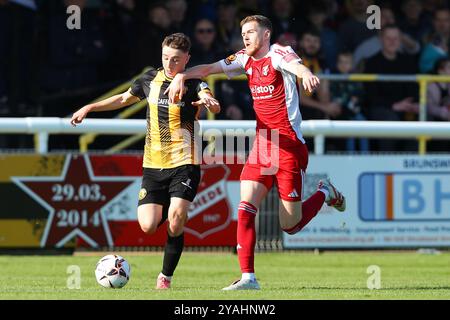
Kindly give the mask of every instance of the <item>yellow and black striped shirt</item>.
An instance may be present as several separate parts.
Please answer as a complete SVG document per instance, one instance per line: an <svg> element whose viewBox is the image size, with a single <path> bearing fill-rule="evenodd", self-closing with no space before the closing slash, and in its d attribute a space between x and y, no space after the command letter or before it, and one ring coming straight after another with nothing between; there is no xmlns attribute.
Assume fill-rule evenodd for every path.
<svg viewBox="0 0 450 320"><path fill-rule="evenodd" d="M192 79L185 82L185 93L181 101L177 101L173 104L169 103L168 96L164 94L172 79L166 76L162 68L158 69L150 68L141 77L134 81L131 87L131 94L141 99L147 99L148 104L147 115L147 131L144 152L143 167L148 168L172 168L188 164L199 164L198 147L195 143L199 140L197 137L199 128L197 118L200 111L198 107L192 105L191 103L200 99L198 95L201 91L210 92L206 83L200 80Z"/></svg>

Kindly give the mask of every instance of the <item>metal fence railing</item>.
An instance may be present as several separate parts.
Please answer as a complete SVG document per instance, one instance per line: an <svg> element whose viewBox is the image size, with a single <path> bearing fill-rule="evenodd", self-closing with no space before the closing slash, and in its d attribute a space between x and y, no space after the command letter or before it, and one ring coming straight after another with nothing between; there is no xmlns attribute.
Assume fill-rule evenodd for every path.
<svg viewBox="0 0 450 320"><path fill-rule="evenodd" d="M423 138L428 139L433 138L450 139L450 122L416 122L392 121L388 122L380 121L342 121L320 120L308 120L301 123L302 134L307 137L314 137L314 154L324 154L325 137L368 137L403 138L407 139L416 138ZM142 119L87 119L80 125L74 128L70 123L70 119L54 118L0 118L0 133L19 134L36 134L36 153L48 153L48 138L50 134L67 134L100 133L110 135L133 135L145 133L146 120ZM199 123L204 137L213 137L217 134L224 136L229 134L234 135L240 132L246 135L254 135L255 121L201 120ZM418 153L424 154L427 148L421 148Z"/></svg>

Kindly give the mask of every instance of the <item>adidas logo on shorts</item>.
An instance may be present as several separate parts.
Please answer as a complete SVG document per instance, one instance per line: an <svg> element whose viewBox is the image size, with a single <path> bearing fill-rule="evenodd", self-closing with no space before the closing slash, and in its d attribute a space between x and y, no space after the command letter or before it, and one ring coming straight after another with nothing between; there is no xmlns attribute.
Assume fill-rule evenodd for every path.
<svg viewBox="0 0 450 320"><path fill-rule="evenodd" d="M288 196L292 198L298 197L299 196L296 190L294 189Z"/></svg>

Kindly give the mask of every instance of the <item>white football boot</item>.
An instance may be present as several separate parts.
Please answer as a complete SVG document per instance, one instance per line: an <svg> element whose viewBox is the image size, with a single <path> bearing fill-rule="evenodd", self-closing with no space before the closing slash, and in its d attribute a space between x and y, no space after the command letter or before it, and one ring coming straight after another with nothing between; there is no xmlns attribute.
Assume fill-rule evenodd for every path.
<svg viewBox="0 0 450 320"><path fill-rule="evenodd" d="M231 285L221 289L227 291L232 290L260 290L260 287L256 279L255 280L245 279L239 279L232 283Z"/></svg>
<svg viewBox="0 0 450 320"><path fill-rule="evenodd" d="M328 179L319 181L318 188L319 189L323 188L327 190L329 194L325 201L328 206L332 206L333 207L337 210L342 212L345 211L346 207L346 202L345 198L340 191L338 191L336 187L332 184L329 178Z"/></svg>

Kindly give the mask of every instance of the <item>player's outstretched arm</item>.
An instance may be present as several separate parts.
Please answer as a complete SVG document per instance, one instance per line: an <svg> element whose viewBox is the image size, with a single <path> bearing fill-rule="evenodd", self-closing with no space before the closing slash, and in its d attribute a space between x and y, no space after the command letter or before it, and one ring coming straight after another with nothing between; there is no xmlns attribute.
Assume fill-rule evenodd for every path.
<svg viewBox="0 0 450 320"><path fill-rule="evenodd" d="M302 64L297 61L293 61L289 63L288 63L283 66L285 70L297 76L297 77L302 79L303 88L308 91L311 92L315 89L320 85L320 81L318 77L313 74L309 69Z"/></svg>
<svg viewBox="0 0 450 320"><path fill-rule="evenodd" d="M130 89L126 92L121 94L115 95L106 99L84 106L74 113L70 121L73 126L75 126L83 121L89 112L108 111L119 109L130 105L139 101L139 98L131 94Z"/></svg>
<svg viewBox="0 0 450 320"><path fill-rule="evenodd" d="M211 74L215 74L224 72L219 62L214 62L216 63L200 65L190 68L186 70L182 73L178 73L171 82L168 88L166 89L165 94L168 94L169 102L172 103L175 101L175 97L178 95L179 99L181 100L184 93L184 84L185 80L192 79L201 79Z"/></svg>

